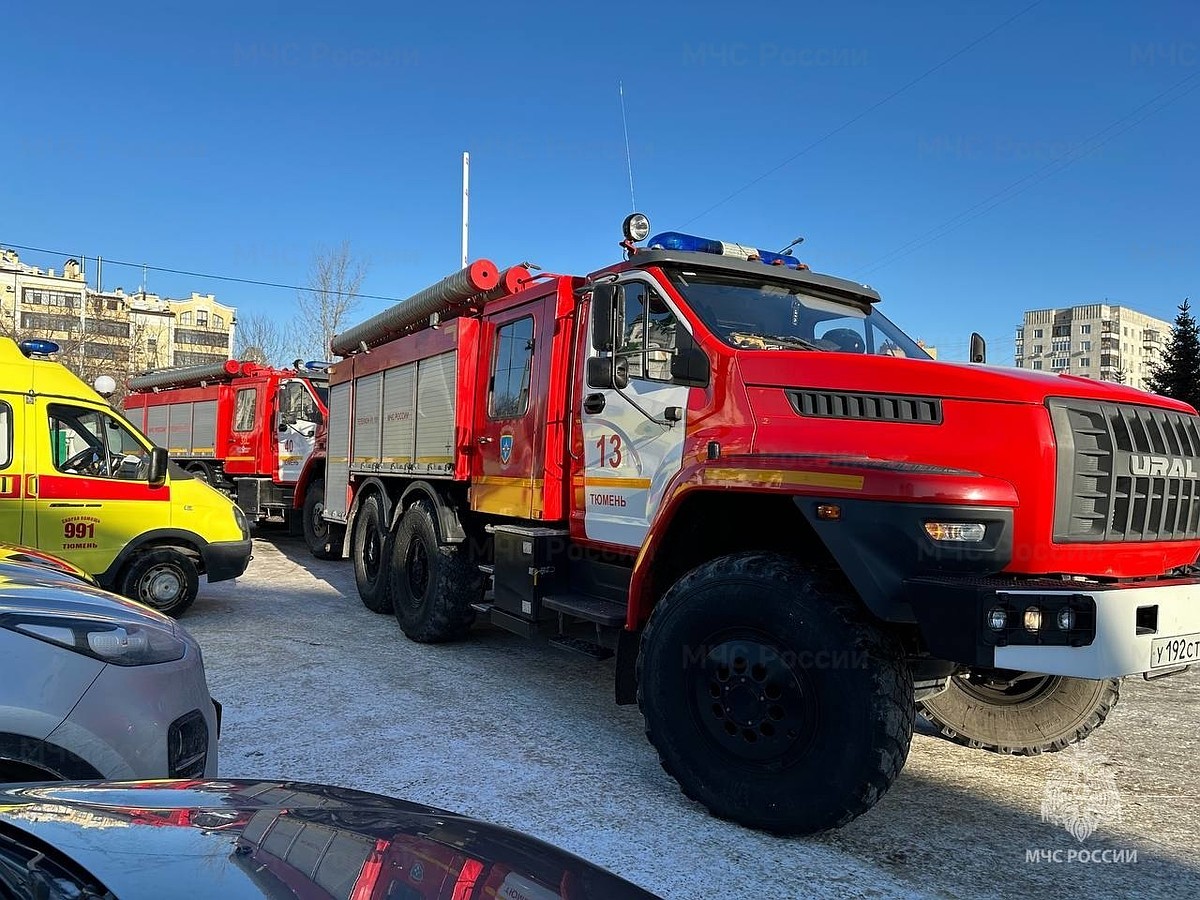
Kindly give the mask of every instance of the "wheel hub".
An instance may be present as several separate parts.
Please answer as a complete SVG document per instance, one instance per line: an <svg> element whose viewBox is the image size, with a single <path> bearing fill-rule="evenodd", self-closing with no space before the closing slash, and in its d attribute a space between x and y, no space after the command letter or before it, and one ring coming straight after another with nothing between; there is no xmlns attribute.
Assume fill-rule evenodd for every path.
<svg viewBox="0 0 1200 900"><path fill-rule="evenodd" d="M410 546L407 554L405 567L410 594L413 605L418 605L424 600L429 584L429 561L424 542L415 539Z"/></svg>
<svg viewBox="0 0 1200 900"><path fill-rule="evenodd" d="M174 571L164 568L159 568L151 571L148 576L144 593L154 606L165 606L175 601L181 593L183 586L178 576Z"/></svg>
<svg viewBox="0 0 1200 900"><path fill-rule="evenodd" d="M802 671L789 662L786 654L766 639L731 639L711 647L694 674L694 697L702 726L720 746L742 758L757 760L775 759L788 753L811 736L815 728L815 701Z"/></svg>

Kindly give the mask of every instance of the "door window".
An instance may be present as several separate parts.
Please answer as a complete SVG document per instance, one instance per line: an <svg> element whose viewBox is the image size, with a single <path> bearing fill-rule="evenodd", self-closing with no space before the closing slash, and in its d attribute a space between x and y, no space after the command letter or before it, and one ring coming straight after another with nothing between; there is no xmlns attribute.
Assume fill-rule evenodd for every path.
<svg viewBox="0 0 1200 900"><path fill-rule="evenodd" d="M528 408L534 345L533 334L533 317L525 317L498 327L489 401L489 416L494 419L518 418L524 415Z"/></svg>
<svg viewBox="0 0 1200 900"><path fill-rule="evenodd" d="M0 468L6 468L12 463L13 431L13 416L11 407L8 403L0 402Z"/></svg>
<svg viewBox="0 0 1200 900"><path fill-rule="evenodd" d="M671 362L676 344L677 319L663 300L646 282L634 281L623 285L625 307L625 332L616 355L627 357L629 377L661 381L671 381Z"/></svg>
<svg viewBox="0 0 1200 900"><path fill-rule="evenodd" d="M57 470L69 474L87 475L125 480L144 480L148 469L149 452L125 425L112 416L96 410L57 404L49 406L49 420L52 462Z"/></svg>
<svg viewBox="0 0 1200 900"><path fill-rule="evenodd" d="M313 394L302 381L290 381L282 384L280 392L280 425L318 425L322 418Z"/></svg>
<svg viewBox="0 0 1200 900"><path fill-rule="evenodd" d="M237 432L251 432L254 428L255 420L257 390L253 388L245 388L238 391L235 396L235 405L233 430Z"/></svg>

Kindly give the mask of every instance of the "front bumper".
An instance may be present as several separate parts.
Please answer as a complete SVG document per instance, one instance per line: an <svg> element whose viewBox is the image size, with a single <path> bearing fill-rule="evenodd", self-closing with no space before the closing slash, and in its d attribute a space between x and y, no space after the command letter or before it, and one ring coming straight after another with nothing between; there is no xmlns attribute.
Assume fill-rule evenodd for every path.
<svg viewBox="0 0 1200 900"><path fill-rule="evenodd" d="M1148 584L1100 585L1057 581L1021 582L990 579L915 578L905 583L925 644L933 656L966 665L1092 679L1101 679L1141 674L1151 676L1176 671L1190 660L1172 657L1172 650L1195 648L1200 640L1200 579L1173 579ZM1056 629L1052 612L1065 606L1079 610L1081 627L1066 636ZM998 633L988 626L989 612L999 607L1018 613L1016 626ZM1019 615L1030 606L1051 611L1038 634L1024 630ZM1173 648L1167 646L1171 639L1189 639Z"/></svg>
<svg viewBox="0 0 1200 900"><path fill-rule="evenodd" d="M208 583L212 583L239 577L244 573L252 557L252 543L250 539L240 541L218 542L208 543L201 551Z"/></svg>

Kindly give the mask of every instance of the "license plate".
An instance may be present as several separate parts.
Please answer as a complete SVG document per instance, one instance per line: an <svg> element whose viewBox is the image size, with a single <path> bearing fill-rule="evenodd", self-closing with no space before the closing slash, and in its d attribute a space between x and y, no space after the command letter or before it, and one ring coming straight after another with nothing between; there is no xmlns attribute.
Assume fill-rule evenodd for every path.
<svg viewBox="0 0 1200 900"><path fill-rule="evenodd" d="M1150 665L1152 669L1156 668L1186 664L1200 661L1200 633L1152 640Z"/></svg>

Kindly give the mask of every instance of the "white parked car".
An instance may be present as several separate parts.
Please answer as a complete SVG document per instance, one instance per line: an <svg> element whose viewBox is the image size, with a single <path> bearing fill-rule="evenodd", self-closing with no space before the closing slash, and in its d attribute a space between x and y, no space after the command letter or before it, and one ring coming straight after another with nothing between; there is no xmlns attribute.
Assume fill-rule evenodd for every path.
<svg viewBox="0 0 1200 900"><path fill-rule="evenodd" d="M0 782L59 780L193 778L216 775L219 707L209 695L199 644L172 619L139 604L60 573L25 572L21 566L0 565Z"/></svg>

